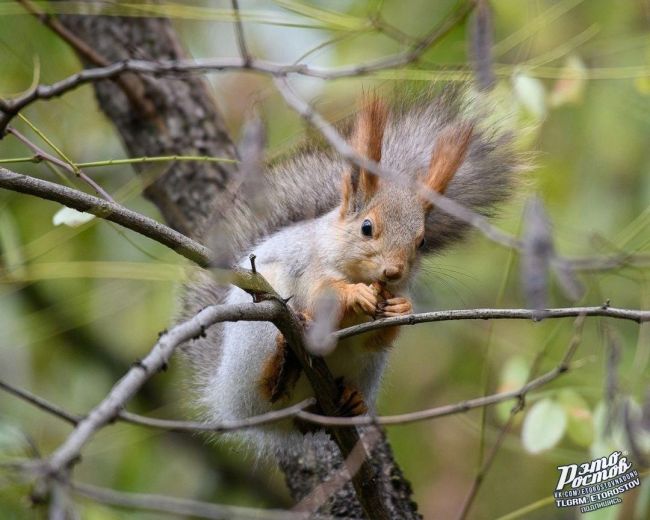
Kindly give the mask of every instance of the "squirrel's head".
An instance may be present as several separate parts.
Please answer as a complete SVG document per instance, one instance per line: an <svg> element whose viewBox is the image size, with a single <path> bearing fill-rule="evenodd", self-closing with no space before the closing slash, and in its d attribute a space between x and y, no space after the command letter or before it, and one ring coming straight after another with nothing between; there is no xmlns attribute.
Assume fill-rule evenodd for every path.
<svg viewBox="0 0 650 520"><path fill-rule="evenodd" d="M443 193L463 161L472 136L472 126L468 124L458 124L445 129L437 136L428 170L420 175L417 183L397 182L380 178L363 168L351 167L344 175L342 187L342 200L337 224L338 242L342 248L337 267L350 281L367 283L380 282L390 287L398 287L405 284L419 259L419 253L424 245L425 221L432 207L426 196L427 190ZM387 107L375 96L365 101L357 118L352 138L352 144L358 153L378 163L381 159L383 137L388 115Z"/></svg>

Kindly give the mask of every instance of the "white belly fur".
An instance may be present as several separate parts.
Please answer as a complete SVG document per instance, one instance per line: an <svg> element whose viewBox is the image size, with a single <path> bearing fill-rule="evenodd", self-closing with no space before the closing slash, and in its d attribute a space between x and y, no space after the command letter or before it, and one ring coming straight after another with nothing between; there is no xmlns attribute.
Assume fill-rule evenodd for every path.
<svg viewBox="0 0 650 520"><path fill-rule="evenodd" d="M259 383L265 364L275 351L278 331L273 324L265 322L237 322L224 324L221 362L202 397L212 421L233 421L261 414L271 410L283 408L299 402L313 395L313 391L303 372L290 396L272 405L264 398L259 390ZM386 358L386 352L373 352L362 346L363 341L359 336L342 341L326 359L327 364L335 378L343 377L346 383L354 385L363 394L370 409L374 408L376 395ZM294 429L290 420L273 425L243 430L230 435L253 448L258 455L267 455L299 442L301 434ZM257 268L280 294L292 294L292 287L288 287L281 269L262 265ZM224 303L231 304L251 301L251 296L237 288L232 288Z"/></svg>

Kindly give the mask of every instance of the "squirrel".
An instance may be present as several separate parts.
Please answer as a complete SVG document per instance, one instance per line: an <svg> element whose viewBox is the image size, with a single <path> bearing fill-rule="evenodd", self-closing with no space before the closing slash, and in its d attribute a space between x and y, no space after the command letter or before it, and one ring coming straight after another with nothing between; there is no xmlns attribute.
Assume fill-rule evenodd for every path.
<svg viewBox="0 0 650 520"><path fill-rule="evenodd" d="M270 207L260 219L244 201L237 201L230 213L221 216L219 238L208 227L204 239L223 242L225 232L231 243L229 254L246 268L251 252L256 258L256 268L279 294L290 298L289 304L307 327L324 308L335 330L383 317L408 315L414 310L408 292L423 254L433 253L464 236L468 225L435 208L426 198L426 189L441 193L476 211L489 215L494 205L508 197L519 164L510 134L497 128L482 128L480 118L472 116L463 94L457 90L436 95L427 93L412 101L390 106L376 95L366 96L347 136L355 151L401 177L399 183L351 165L330 151L304 151L264 172L264 195ZM273 324L266 322L228 322L208 328L204 336L185 346L194 372L199 406L206 420L223 421L242 419L294 404L311 396L313 392L289 346ZM341 340L325 359L340 387L339 414L346 417L372 412L388 356L400 328L391 326ZM271 454L293 445L312 428L295 420L253 428L229 434L249 445L259 455ZM185 318L208 304L232 304L250 301L250 295L236 287L224 288L204 274L187 286L183 300Z"/></svg>

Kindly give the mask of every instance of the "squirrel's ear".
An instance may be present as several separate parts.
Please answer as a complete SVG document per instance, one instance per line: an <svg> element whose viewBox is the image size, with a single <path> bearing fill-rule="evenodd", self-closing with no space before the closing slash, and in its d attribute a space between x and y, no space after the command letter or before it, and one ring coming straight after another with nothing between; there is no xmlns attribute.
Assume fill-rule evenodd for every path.
<svg viewBox="0 0 650 520"><path fill-rule="evenodd" d="M473 125L469 123L460 123L443 129L437 137L426 177L422 179L425 186L429 189L443 195L449 183L463 162L473 134ZM433 207L432 203L427 200L423 199L423 206L427 212Z"/></svg>
<svg viewBox="0 0 650 520"><path fill-rule="evenodd" d="M388 111L386 105L375 95L363 99L361 108L357 117L351 143L357 153L375 162L379 162L381 158L383 137L386 124ZM366 170L355 165L350 168L343 177L342 194L341 216L358 211L377 191L379 180L377 176Z"/></svg>

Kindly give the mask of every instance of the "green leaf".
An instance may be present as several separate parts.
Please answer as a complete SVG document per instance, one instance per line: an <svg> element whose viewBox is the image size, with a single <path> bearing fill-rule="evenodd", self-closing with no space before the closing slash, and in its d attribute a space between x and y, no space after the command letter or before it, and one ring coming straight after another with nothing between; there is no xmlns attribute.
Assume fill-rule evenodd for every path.
<svg viewBox="0 0 650 520"><path fill-rule="evenodd" d="M540 401L531 407L524 420L522 431L522 440L524 448L530 453L535 454L545 451L555 446L561 439L565 432L567 424L567 416L563 407L553 400L548 398Z"/></svg>
<svg viewBox="0 0 650 520"><path fill-rule="evenodd" d="M557 398L559 403L564 409L568 419L567 428L568 437L574 442L582 447L586 447L590 446L594 439L594 420L593 415L587 403L576 391L569 389L564 389L559 393Z"/></svg>

